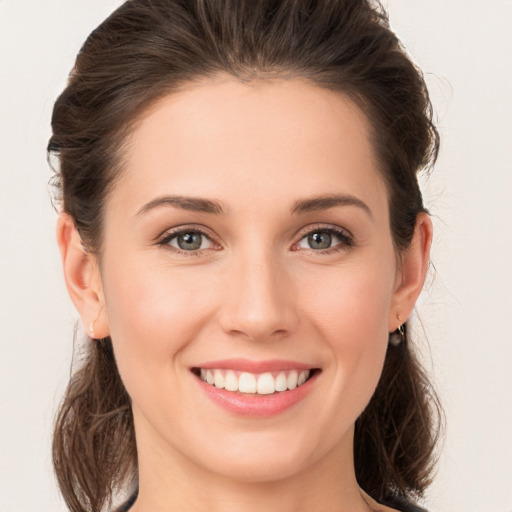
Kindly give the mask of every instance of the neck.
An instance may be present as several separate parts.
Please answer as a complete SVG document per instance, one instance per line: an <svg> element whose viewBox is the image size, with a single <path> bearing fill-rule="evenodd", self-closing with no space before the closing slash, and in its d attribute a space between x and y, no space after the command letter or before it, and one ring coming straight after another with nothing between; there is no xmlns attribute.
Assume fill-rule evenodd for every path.
<svg viewBox="0 0 512 512"><path fill-rule="evenodd" d="M139 497L130 512L166 512L182 510L192 512L208 510L212 512L259 512L263 510L270 512L360 512L387 510L374 507L378 504L369 501L359 488L355 477L352 450L352 435L350 439L304 469L288 476L267 481L254 481L240 480L228 475L223 475L221 471L214 473L198 466L177 452L168 453L162 458L162 451L158 449L159 457L155 457L155 451L139 445Z"/></svg>

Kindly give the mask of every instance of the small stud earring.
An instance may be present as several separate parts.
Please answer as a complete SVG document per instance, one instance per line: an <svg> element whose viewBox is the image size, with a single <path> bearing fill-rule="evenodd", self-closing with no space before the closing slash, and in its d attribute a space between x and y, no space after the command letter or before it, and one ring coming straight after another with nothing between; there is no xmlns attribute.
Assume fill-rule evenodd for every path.
<svg viewBox="0 0 512 512"><path fill-rule="evenodd" d="M389 344L393 346L398 346L405 340L406 328L405 323L401 323L400 324L396 330L389 335ZM399 322L402 322L401 319L400 315L397 315Z"/></svg>

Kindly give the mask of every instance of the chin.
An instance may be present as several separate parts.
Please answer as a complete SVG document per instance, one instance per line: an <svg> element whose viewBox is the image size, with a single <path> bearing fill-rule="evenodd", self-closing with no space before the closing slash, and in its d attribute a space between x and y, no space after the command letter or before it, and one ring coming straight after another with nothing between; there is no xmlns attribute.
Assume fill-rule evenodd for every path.
<svg viewBox="0 0 512 512"><path fill-rule="evenodd" d="M222 477L241 482L250 483L260 483L284 480L302 471L315 462L320 456L322 452L316 442L317 450L313 449L313 443L305 442L300 439L293 440L293 436L268 432L257 432L252 431L239 436L237 440L231 439L226 443L221 442L215 443L215 451L211 450L212 444L198 461L206 469Z"/></svg>
<svg viewBox="0 0 512 512"><path fill-rule="evenodd" d="M267 483L281 481L291 477L295 475L301 471L304 464L300 457L296 458L294 457L279 458L273 457L247 457L243 460L239 459L237 460L225 459L219 464L211 469L220 476L230 480L245 483Z"/></svg>

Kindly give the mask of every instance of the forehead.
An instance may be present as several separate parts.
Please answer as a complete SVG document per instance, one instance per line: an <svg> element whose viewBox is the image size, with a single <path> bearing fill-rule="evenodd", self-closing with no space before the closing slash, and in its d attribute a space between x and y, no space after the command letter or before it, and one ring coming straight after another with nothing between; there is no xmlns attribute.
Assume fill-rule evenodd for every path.
<svg viewBox="0 0 512 512"><path fill-rule="evenodd" d="M129 138L123 158L123 171L112 198L115 202L116 189L122 191L123 202L133 204L134 209L156 195L173 194L213 197L222 202L246 204L248 198L258 201L274 199L289 202L295 197L336 192L366 197L366 201L387 203L384 183L377 169L373 148L369 138L369 125L363 112L347 97L340 93L323 89L298 80L277 80L242 83L232 78L188 85L178 92L167 95L151 106L140 118Z"/></svg>

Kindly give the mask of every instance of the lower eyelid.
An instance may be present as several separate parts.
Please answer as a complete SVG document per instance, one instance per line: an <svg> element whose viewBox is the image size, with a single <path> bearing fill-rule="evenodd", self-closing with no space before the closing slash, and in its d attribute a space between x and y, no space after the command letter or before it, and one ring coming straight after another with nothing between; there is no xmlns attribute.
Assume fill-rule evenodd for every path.
<svg viewBox="0 0 512 512"><path fill-rule="evenodd" d="M205 243L205 240L207 241L206 243L210 245L210 247L200 247L198 249L187 251L186 250L171 244L170 242L173 240L177 239L182 233L178 233L177 235L173 235L173 236L169 238L169 240L166 244L180 251L189 252L196 252L204 250L209 249L214 245L214 243L210 238L205 235L201 233L199 234L204 238L201 242L201 246Z"/></svg>
<svg viewBox="0 0 512 512"><path fill-rule="evenodd" d="M353 236L350 234L340 229L336 229L329 227L323 227L319 226L301 235L298 242L293 245L296 245L313 233L322 232L328 233L339 239L339 243L332 247L325 250L332 249L338 245L342 244L346 246L350 246L353 245ZM315 250L315 252L321 252L321 250Z"/></svg>
<svg viewBox="0 0 512 512"><path fill-rule="evenodd" d="M191 227L192 228L179 229L173 232L168 232L162 236L157 241L157 245L170 247L172 251L189 256L196 255L202 251L215 250L221 249L221 247L209 233L197 228ZM302 234L299 240L293 246L297 251L299 243L313 233L318 232L326 232L337 238L339 242L329 248L323 249L301 248L302 249L309 250L317 254L325 254L343 248L348 248L354 245L353 236L349 233L342 230L329 227L319 226ZM198 233L209 241L209 247L201 249L187 251L178 247L171 245L170 241L185 233L191 232Z"/></svg>
<svg viewBox="0 0 512 512"><path fill-rule="evenodd" d="M172 232L168 232L162 236L157 240L157 244L163 246L168 246L180 251L192 253L195 251L185 251L181 249L170 244L171 240L175 239L181 235L187 233L197 233L209 241L210 245L218 247L219 246L213 238L208 234L196 228L197 229L182 229ZM206 250L211 247L203 249L199 249L196 251Z"/></svg>

